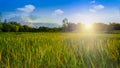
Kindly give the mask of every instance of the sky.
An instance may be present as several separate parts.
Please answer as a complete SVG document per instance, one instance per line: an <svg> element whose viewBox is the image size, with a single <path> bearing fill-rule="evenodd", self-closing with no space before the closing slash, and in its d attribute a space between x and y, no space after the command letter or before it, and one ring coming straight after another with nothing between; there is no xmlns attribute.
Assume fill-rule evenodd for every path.
<svg viewBox="0 0 120 68"><path fill-rule="evenodd" d="M10 21L16 21L20 23L25 23L23 22L32 23L53 23L62 24L62 20L65 18L66 18L70 21L68 22L77 23L93 23L97 22L104 23L116 22L120 22L120 0L0 0L0 12L3 20L6 19Z"/></svg>

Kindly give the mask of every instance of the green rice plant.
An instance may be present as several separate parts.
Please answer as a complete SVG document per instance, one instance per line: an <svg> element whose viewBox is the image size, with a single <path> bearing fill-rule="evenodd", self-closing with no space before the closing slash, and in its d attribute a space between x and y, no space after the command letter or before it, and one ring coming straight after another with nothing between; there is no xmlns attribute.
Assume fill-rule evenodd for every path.
<svg viewBox="0 0 120 68"><path fill-rule="evenodd" d="M89 34L71 33L1 33L0 36L0 68L119 68L120 66L120 35L118 34L93 34L95 35Z"/></svg>

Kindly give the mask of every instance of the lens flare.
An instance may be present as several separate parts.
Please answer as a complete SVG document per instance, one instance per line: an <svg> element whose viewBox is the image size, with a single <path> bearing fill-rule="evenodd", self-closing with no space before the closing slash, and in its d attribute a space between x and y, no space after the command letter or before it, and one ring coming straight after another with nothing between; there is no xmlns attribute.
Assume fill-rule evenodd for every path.
<svg viewBox="0 0 120 68"><path fill-rule="evenodd" d="M88 29L92 29L92 24L85 24L85 28Z"/></svg>

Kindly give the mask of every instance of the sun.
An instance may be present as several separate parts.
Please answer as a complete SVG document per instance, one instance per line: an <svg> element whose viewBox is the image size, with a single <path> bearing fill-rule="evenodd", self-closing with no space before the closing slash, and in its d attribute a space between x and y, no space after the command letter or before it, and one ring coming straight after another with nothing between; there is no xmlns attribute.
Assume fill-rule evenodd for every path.
<svg viewBox="0 0 120 68"><path fill-rule="evenodd" d="M92 29L92 24L87 24L89 23L85 24L85 28L88 29Z"/></svg>
<svg viewBox="0 0 120 68"><path fill-rule="evenodd" d="M94 34L95 32L94 31L93 24L92 23L88 23L86 24L85 25L84 31L86 34L86 32L90 34Z"/></svg>

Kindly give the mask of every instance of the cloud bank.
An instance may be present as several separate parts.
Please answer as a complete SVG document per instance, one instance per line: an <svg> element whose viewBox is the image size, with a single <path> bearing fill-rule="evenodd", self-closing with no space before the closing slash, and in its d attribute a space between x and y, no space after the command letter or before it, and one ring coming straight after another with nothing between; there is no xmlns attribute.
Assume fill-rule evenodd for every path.
<svg viewBox="0 0 120 68"><path fill-rule="evenodd" d="M17 8L18 11L27 12L25 13L30 13L34 11L35 10L35 6L33 5L32 5L28 4L30 5L25 5L25 6L21 8Z"/></svg>
<svg viewBox="0 0 120 68"><path fill-rule="evenodd" d="M89 11L94 13L95 12L99 11L105 8L105 6L101 4L96 4L96 1L94 0L92 1L91 2L92 7L89 9Z"/></svg>

